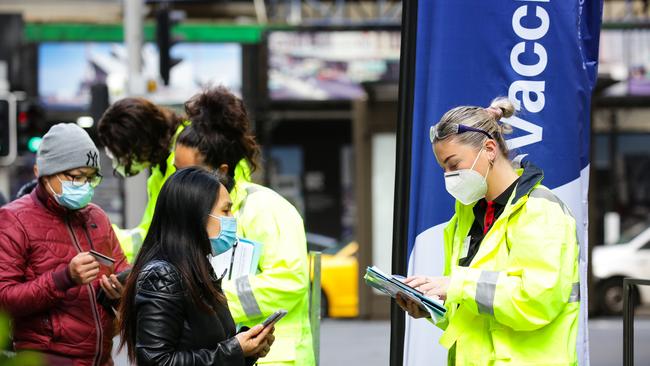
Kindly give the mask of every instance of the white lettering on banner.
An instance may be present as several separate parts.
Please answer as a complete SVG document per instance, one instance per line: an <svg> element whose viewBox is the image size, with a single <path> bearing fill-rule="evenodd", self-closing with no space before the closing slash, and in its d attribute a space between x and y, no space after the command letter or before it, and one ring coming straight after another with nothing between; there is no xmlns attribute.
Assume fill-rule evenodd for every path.
<svg viewBox="0 0 650 366"><path fill-rule="evenodd" d="M527 16L532 5L522 5L515 10L512 19L512 28L516 35L523 40L513 46L510 56L510 63L513 70L520 76L532 78L540 76L545 70L548 64L548 55L544 46L538 41L546 35L550 26L550 18L548 12L540 6L535 6L535 17L540 21L538 26L529 28L522 25L522 19ZM546 100L545 95L545 80L514 80L509 87L508 97L513 103L517 111L524 109L531 113L539 113L544 109ZM542 141L543 131L542 127L518 117L512 117L503 121L530 134L507 140L508 148L513 149L529 145ZM535 64L525 64L520 61L520 56L526 53L526 48L532 46L532 52L539 58ZM551 0L515 0L522 2L548 2Z"/></svg>
<svg viewBox="0 0 650 366"><path fill-rule="evenodd" d="M522 106L522 102L517 97L518 92L522 94L523 103L526 107L526 110L532 113L538 113L544 108L545 102L544 92L545 86L545 81L537 81L517 80L511 84L508 94L509 99L512 101L517 110L521 110ZM535 99L531 98L531 94L535 96Z"/></svg>
<svg viewBox="0 0 650 366"><path fill-rule="evenodd" d="M508 118L504 118L503 121L511 125L515 128L522 129L530 134L514 138L508 139L506 142L508 149L511 150L536 143L542 141L542 136L543 128L530 122L524 120L515 116Z"/></svg>
<svg viewBox="0 0 650 366"><path fill-rule="evenodd" d="M534 41L534 53L538 56L539 60L536 64L530 65L522 64L519 60L519 56L525 52L525 42L520 42L513 47L510 57L511 65L516 72L522 76L533 77L537 76L543 72L546 67L548 59L545 48L540 44Z"/></svg>
<svg viewBox="0 0 650 366"><path fill-rule="evenodd" d="M536 16L540 19L541 23L539 27L535 28L526 28L521 25L521 19L526 16L527 6L522 6L517 9L513 15L512 23L513 29L520 38L530 41L542 38L548 31L550 22L548 14L542 7L536 5Z"/></svg>

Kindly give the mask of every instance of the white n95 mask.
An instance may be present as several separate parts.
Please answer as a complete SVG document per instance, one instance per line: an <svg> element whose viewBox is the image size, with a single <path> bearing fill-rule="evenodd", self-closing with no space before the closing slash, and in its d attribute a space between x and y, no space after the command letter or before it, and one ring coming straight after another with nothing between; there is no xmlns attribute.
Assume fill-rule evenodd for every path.
<svg viewBox="0 0 650 366"><path fill-rule="evenodd" d="M446 189L450 195L463 204L468 205L472 204L484 197L487 192L487 184L486 180L491 166L488 166L488 170L485 177L473 169L479 157L483 151L483 148L479 152L470 169L463 169L446 173L444 175Z"/></svg>

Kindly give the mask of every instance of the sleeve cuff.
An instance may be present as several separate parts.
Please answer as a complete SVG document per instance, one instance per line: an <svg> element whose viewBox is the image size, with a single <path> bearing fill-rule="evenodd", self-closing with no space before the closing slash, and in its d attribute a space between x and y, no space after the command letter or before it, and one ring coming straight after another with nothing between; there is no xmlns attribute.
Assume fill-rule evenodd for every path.
<svg viewBox="0 0 650 366"><path fill-rule="evenodd" d="M64 267L54 272L53 275L54 283L58 290L65 292L69 289L76 286L74 281L69 273L67 266Z"/></svg>
<svg viewBox="0 0 650 366"><path fill-rule="evenodd" d="M231 350L232 352L231 354L234 359L241 358L239 359L245 360L244 354L240 344L236 337L231 337L231 338L225 341L227 345L227 349Z"/></svg>
<svg viewBox="0 0 650 366"><path fill-rule="evenodd" d="M446 301L452 303L460 303L463 298L463 288L468 268L464 267L458 267L450 277L449 288L448 286Z"/></svg>

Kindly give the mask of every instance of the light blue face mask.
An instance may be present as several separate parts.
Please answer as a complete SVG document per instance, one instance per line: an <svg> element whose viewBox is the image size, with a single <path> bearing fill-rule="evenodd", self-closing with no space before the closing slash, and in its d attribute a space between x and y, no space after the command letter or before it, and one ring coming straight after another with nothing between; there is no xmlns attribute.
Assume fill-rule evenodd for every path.
<svg viewBox="0 0 650 366"><path fill-rule="evenodd" d="M219 236L210 238L209 237L212 249L212 255L215 256L219 255L227 251L233 247L237 240L237 221L235 217L217 216L209 214L209 217L219 220L221 229Z"/></svg>
<svg viewBox="0 0 650 366"><path fill-rule="evenodd" d="M61 183L62 189L62 194L57 194L50 185L50 188L54 195L55 200L62 206L72 210L77 210L86 207L90 202L94 194L94 189L88 182L80 186L75 186L72 181L64 181L57 177Z"/></svg>

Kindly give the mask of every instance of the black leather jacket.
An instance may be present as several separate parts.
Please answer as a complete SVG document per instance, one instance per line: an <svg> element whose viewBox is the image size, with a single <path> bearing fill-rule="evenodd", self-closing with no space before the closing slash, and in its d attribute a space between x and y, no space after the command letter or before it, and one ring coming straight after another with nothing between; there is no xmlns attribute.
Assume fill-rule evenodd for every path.
<svg viewBox="0 0 650 366"><path fill-rule="evenodd" d="M179 271L170 263L160 260L154 260L144 266L137 279L135 302L137 317L136 348L137 363L139 366L154 365L176 366L193 365L246 366L255 364L256 359L244 357L242 349L235 337L236 331L234 322L226 305L220 308L215 314L211 314L197 307L185 290Z"/></svg>

